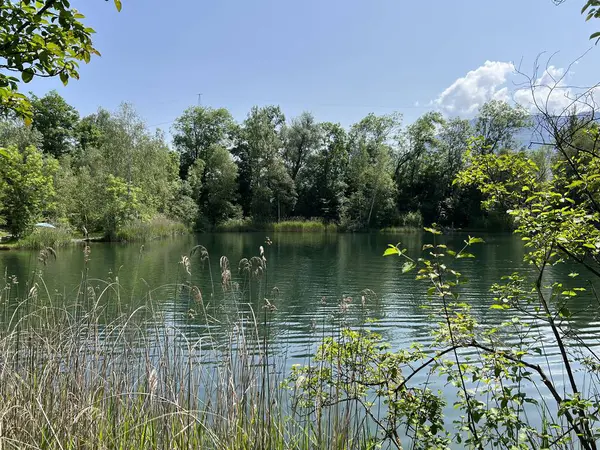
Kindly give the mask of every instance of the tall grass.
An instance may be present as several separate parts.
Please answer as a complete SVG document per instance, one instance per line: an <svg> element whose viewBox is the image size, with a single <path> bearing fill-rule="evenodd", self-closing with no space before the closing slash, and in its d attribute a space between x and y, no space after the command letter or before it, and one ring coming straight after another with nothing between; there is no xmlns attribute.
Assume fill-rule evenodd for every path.
<svg viewBox="0 0 600 450"><path fill-rule="evenodd" d="M273 224L274 231L279 232L337 232L337 226L334 224L326 224L320 221L312 220L307 221L305 220L290 220L281 222Z"/></svg>
<svg viewBox="0 0 600 450"><path fill-rule="evenodd" d="M384 228L380 230L380 232L393 234L394 233L401 233L409 231L417 231L421 232L423 229L423 218L420 212L416 211L417 212L409 212L402 215L400 219L401 226L389 227Z"/></svg>
<svg viewBox="0 0 600 450"><path fill-rule="evenodd" d="M71 231L65 228L60 227L56 228L37 228L30 234L24 238L16 242L15 247L26 249L33 249L37 250L50 247L55 248L61 247L69 244L73 242Z"/></svg>
<svg viewBox="0 0 600 450"><path fill-rule="evenodd" d="M220 232L246 232L269 231L273 230L272 224L268 223L261 223L255 222L249 218L244 218L240 219L230 219L223 223L216 226L215 231Z"/></svg>
<svg viewBox="0 0 600 450"><path fill-rule="evenodd" d="M268 324L275 307L267 301L256 315L245 302L264 297L266 289L266 264L257 256L246 262L248 270L243 272L245 290L235 290L225 275L231 276L228 260L221 258L223 295L240 307L227 323L216 321L210 313L210 304L203 301L200 289L189 282L193 268L189 255L182 258L181 279L174 285L146 291L139 304L125 301L125 293L117 282L89 281L85 275L73 298L65 299L50 293L41 276L21 290L17 280L7 278L0 296L0 448L5 449L232 449L363 449L368 430L356 430L358 421L350 404L339 406L336 417L314 427L312 419L295 413L288 389L282 388L284 377L269 347ZM194 337L172 325L177 305L184 305L200 317L207 332ZM108 308L116 308L119 312L113 319ZM156 299L171 298L172 306ZM87 262L90 249L86 245L84 253Z"/></svg>
<svg viewBox="0 0 600 450"><path fill-rule="evenodd" d="M308 220L300 219L288 220L276 223L264 222L266 223L255 222L247 218L245 219L232 219L216 227L216 231L221 232L256 232L260 231L269 232L336 232L338 227L334 224L326 224L320 221L314 220Z"/></svg>
<svg viewBox="0 0 600 450"><path fill-rule="evenodd" d="M169 219L163 216L156 216L148 221L138 221L124 227L116 233L116 237L118 241L131 242L144 242L173 236L186 234L189 230L186 226L178 222Z"/></svg>
<svg viewBox="0 0 600 450"><path fill-rule="evenodd" d="M488 440L467 444L468 448L489 448L480 442L503 442L506 426L530 432L530 442L518 433L510 435L524 446L496 446L492 448L580 448L566 440L574 430L557 420L551 433L540 436L537 429L513 420L532 411L523 409L523 400L532 400L513 381L521 369L544 371L512 354L502 339L499 351L476 347L495 357L482 356L456 365L484 375L486 380L460 384L449 357L451 351L476 345L472 337L442 351L439 340L427 352L419 345L395 352L362 322L357 330L348 330L345 315L354 299L345 296L338 305L340 313L323 320L320 339L324 344L306 366L293 366L289 378L283 370L285 360L273 350L270 324L277 311L277 290L268 283L267 256L262 245L257 256L239 261L236 282L228 258L220 257L221 291L214 287L208 250L199 244L181 258L179 278L170 285L127 293L117 280L104 282L87 278L90 248L85 246L83 279L69 299L46 288L41 269L29 283L6 276L0 294L0 449L157 449L372 450L380 448L448 448L450 435L468 436L464 421L445 426L438 420L446 401L433 394L428 378L441 375L460 391L472 387L470 394L487 418L477 429L490 433ZM197 266L211 277L211 293L205 293L192 282ZM187 311L197 332L179 328L177 316ZM229 317L215 314L215 297L232 307ZM364 307L375 293L365 289L355 307ZM538 404L546 418L555 413L540 396ZM518 378L524 383L536 383L531 373ZM596 378L590 378L590 389L597 399ZM468 319L464 330L481 329ZM426 380L407 384L419 372ZM440 339L445 339L444 328L432 331ZM470 402L453 404L463 412ZM456 313L458 328L465 316ZM543 386L553 386L549 378L543 378ZM505 423L493 420L506 413ZM480 364L487 364L481 372L474 371Z"/></svg>

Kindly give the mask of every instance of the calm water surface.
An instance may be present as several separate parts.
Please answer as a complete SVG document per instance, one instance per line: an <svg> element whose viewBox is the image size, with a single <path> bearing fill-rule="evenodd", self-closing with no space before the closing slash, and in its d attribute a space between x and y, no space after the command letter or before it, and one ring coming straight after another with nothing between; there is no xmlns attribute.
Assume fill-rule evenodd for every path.
<svg viewBox="0 0 600 450"><path fill-rule="evenodd" d="M205 320L192 320L186 311L195 306L178 293L174 285L188 280L201 288L205 304L210 304L210 310L223 319L231 313L232 306L222 292L219 259L224 255L229 258L233 280L244 290L243 277L238 274L238 261L258 255L260 245L264 246L268 263L265 294L278 309L270 316L271 336L275 344L291 345L297 351L312 340L315 324L329 323L338 311L341 297L352 297L353 301L347 316L350 322L368 317L378 321L371 327L378 330L397 347L416 341L428 342L431 324L430 312L422 307L431 304L425 293L428 285L414 279L414 273L402 274L400 259L381 255L389 243L401 242L411 256L418 257L424 244L431 242L431 235L418 233L396 234L304 234L290 233L270 234L272 245L265 245L266 233L222 233L196 235L144 244L92 244L89 259L89 276L99 288L107 281L118 281L120 288L120 301L113 295L108 305L109 313L118 314L119 308L141 306L145 294L152 290L155 303L168 312L173 325L189 331L197 329ZM489 288L503 276L516 272L526 273L532 270L521 261L525 250L519 238L511 234L477 234L487 241L471 248L477 259L462 259L453 266L470 281L462 290L463 300L470 304L473 312L480 322L499 323L507 318L507 312L489 309L494 302ZM38 251L0 251L0 270L9 276L16 276L22 290L41 271L46 287L53 297L68 303L76 295L84 269L83 247L74 246L58 250L57 259L51 260L45 265L38 261ZM600 324L597 320L599 310L597 302L591 295L575 298L571 309L575 313L571 324L584 337L600 337ZM187 275L180 261L198 243L209 251L215 294L211 296L212 291L208 263L201 263L199 253L191 258L191 277ZM456 233L442 238L451 248L461 248L467 234ZM549 272L548 282L553 278L568 282L567 274L573 269L563 265ZM361 305L361 293L366 289L372 290L377 298L367 296L365 307ZM262 307L253 291L251 304L259 311ZM578 285L585 284L585 273L581 273ZM237 312L244 305L233 305ZM271 292L275 286L278 294Z"/></svg>
<svg viewBox="0 0 600 450"><path fill-rule="evenodd" d="M306 234L284 233L270 235L272 246L265 245L266 233L192 235L172 240L152 242L144 245L92 244L89 259L89 276L101 291L107 280L119 283L118 296L112 293L103 297L109 316L125 309L132 310L142 305L151 291L155 307L163 312L158 327L174 327L194 340L210 331L212 336L226 335L235 319L251 310L257 311L259 325L275 349L285 356L285 364L305 363L324 333L337 328L342 320L351 325L364 323L367 318L377 320L369 327L379 331L394 348L408 347L413 341L428 345L434 321L424 307L434 302L425 295L427 285L414 279L414 274L401 274L399 258L383 258L382 254L388 244L401 241L413 256L419 256L423 245L431 242L431 235L416 233L392 235L372 234ZM498 324L507 319L510 313L489 309L494 302L489 286L513 272L531 273L531 269L522 262L524 250L519 238L510 234L477 234L487 242L472 248L476 258L459 260L455 267L470 281L462 290L463 300L472 306L472 312L481 323ZM53 302L70 302L76 295L84 269L83 247L75 246L58 250L57 259L44 266L38 260L36 251L9 251L0 253L0 269L9 276L16 276L21 290L40 270ZM250 299L246 293L242 302L222 293L219 258L224 255L229 259L234 282L239 283L241 292L248 289L237 269L239 260L258 255L260 245L265 247L268 266L265 288L266 295L277 310L268 314L268 332L265 331L263 303L255 289ZM570 324L592 347L600 344L599 304L591 295L574 298L570 308L574 313ZM544 337L544 361L553 372L557 384L562 385L558 351L554 348L549 330L532 322L532 329ZM196 302L181 294L175 285L187 281L200 286L207 311L215 319L209 330ZM198 253L191 258L191 277L180 262L194 245L204 245L210 254L210 265L201 263ZM566 276L573 268L563 265L552 269L546 281L570 279ZM467 234L456 233L442 238L448 246L460 249ZM339 301L344 297L353 297L347 314L340 314ZM366 295L364 307L361 300L365 289L373 290L377 297ZM578 285L586 285L586 274L580 270ZM214 280L214 297L212 293L209 266ZM3 305L4 318L12 305Z"/></svg>

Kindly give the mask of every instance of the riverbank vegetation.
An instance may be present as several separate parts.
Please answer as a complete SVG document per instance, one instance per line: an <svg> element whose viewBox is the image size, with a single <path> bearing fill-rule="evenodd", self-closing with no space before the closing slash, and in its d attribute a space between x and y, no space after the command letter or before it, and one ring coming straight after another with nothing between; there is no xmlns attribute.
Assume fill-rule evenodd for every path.
<svg viewBox="0 0 600 450"><path fill-rule="evenodd" d="M196 106L187 110L174 122L172 148L161 131L151 132L129 104L113 113L103 110L80 119L78 112L54 91L42 97L31 97L33 124L27 125L17 118L0 121L0 213L5 227L17 240L29 234L38 220L64 225L80 233L102 234L107 240L128 240L143 237L156 221L167 220L198 231L263 229L308 231L339 229L345 231L377 230L388 227L419 227L435 222L448 227L511 227L510 220L489 221L490 213L480 208L480 193L452 182L468 162L463 156L474 136L484 135L484 141L472 152L482 154L522 150L514 135L531 124L528 114L521 108L495 101L482 106L477 120L446 119L438 113L428 113L406 128L398 114L379 116L371 114L347 130L338 124L318 123L309 112L288 121L277 106L253 108L242 123L236 122L227 110ZM145 231L132 233L132 227Z"/></svg>
<svg viewBox="0 0 600 450"><path fill-rule="evenodd" d="M57 249L64 246L71 244L73 240L71 230L61 227L56 228L38 228L22 239L14 243L15 248L38 250L49 248Z"/></svg>
<svg viewBox="0 0 600 450"><path fill-rule="evenodd" d="M482 106L475 124L430 113L403 129L397 115L367 117L347 130L336 124L317 124L309 113L287 122L278 107L253 108L244 123L236 123L225 109L191 108L174 123L174 152L159 133L152 133L127 105L114 114L102 110L83 119L55 93L28 99L16 92L16 82L2 74L2 105L11 104L18 116L0 123L0 216L12 235L40 249L37 267L22 281L6 273L0 296L0 448L88 449L105 448L308 449L372 450L384 448L443 449L460 446L470 449L597 449L600 436L600 365L596 334L576 332L577 296L596 296L600 271L600 139L593 90L576 95L567 115L555 114L536 93L541 77L534 75L530 83L539 112L542 146L536 151L521 148L513 136L530 120L523 110L497 101ZM220 283L213 283L210 250L200 245L181 257L179 278L163 288L142 283L125 293L117 275L105 281L87 278L92 249L84 244L82 280L77 289L50 292L43 281L44 268L58 257L54 249L66 240L67 227L113 239L149 239L183 230L174 220L203 231L224 226L244 228L270 222L288 230L325 229L335 223L348 230L424 225L431 238L418 254L410 254L399 242L381 252L399 260L397 277L415 276L429 288L422 302L432 316L430 340L394 350L370 327L369 308L376 294L366 291L338 298L329 323L314 323L311 332L321 343L314 354L288 371L271 346L270 321L283 297L270 278L269 239L233 269L227 257L219 255ZM472 315L464 296L471 288L455 265L475 258L472 248L485 242L469 236L461 248L449 248L438 225L447 226L505 223L522 236L528 269L490 281L489 306L505 315L500 324ZM77 60L87 60L94 51L87 32L62 1L62 15L40 2L12 14L11 28L18 30L1 51L21 50L19 34L33 35L24 54L44 54L45 65L24 69L11 56L8 68L22 71L24 82L37 75L77 76L76 66L65 65L63 46L78 48ZM26 21L49 25L48 14L59 16L59 23L73 26L52 45L32 34ZM217 295L233 308L230 319L221 321L211 314ZM210 290L203 290L191 280L197 270L210 280ZM32 229L40 218L62 225L56 229ZM589 0L584 11L598 17L598 2ZM178 329L176 317L186 317L191 327ZM291 217L318 218L312 222L281 221ZM563 265L571 272L564 278L552 268ZM8 2L2 13L8 16L17 3ZM446 416L449 406L457 412L453 421ZM360 320L346 320L357 309Z"/></svg>
<svg viewBox="0 0 600 450"><path fill-rule="evenodd" d="M270 325L287 295L272 283L275 267L268 264L271 241L267 237L256 253L233 264L223 255L211 268L209 249L198 245L181 257L178 276L171 284L156 288L140 282L130 293L118 279L103 281L86 277L93 260L94 247L82 247L85 268L80 286L66 299L45 289L44 270L57 256L45 248L31 279L18 280L8 276L0 293L0 352L3 366L0 372L1 443L8 448L73 449L77 448L340 449L413 448L419 450L456 448L595 449L600 426L599 360L593 335L580 335L571 324L579 314L572 300L586 294L587 278L597 275L598 233L571 236L580 218L576 202L561 202L535 184L535 192L521 189L535 171L534 164L519 156L513 164L524 177L516 185L500 170L491 172L496 180L470 179L486 197L524 205L510 213L517 217L528 213L519 230L528 243L525 258L534 269L490 281L489 306L505 315L503 322L486 323L486 315L474 317L464 299L473 288L455 268L461 260L479 264L472 253L483 239L468 237L461 248L450 248L438 228L428 228L431 238L421 251L411 255L401 244L389 246L383 254L398 258L398 278L415 276L430 288L422 306L431 314L430 338L406 348L394 349L375 330L369 313L378 296L368 289L332 301L331 317L313 323L308 332L319 347L305 362L288 366L289 351L279 345ZM570 280L556 279L560 271L547 272L566 261L586 271L583 277L571 272ZM510 158L490 157L485 163L502 169ZM545 204L531 212L525 202L532 195ZM580 261L554 245L575 253L586 252L588 260ZM217 316L214 309L228 305L229 317ZM204 288L191 281L205 279Z"/></svg>

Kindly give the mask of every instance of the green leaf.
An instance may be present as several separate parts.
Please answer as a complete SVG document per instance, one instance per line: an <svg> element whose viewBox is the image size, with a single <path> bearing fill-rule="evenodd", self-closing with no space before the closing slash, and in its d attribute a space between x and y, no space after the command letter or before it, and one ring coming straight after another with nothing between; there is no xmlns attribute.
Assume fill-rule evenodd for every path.
<svg viewBox="0 0 600 450"><path fill-rule="evenodd" d="M498 304L495 304L491 306L490 309L497 310L502 310L506 309L506 307L502 305Z"/></svg>
<svg viewBox="0 0 600 450"><path fill-rule="evenodd" d="M457 259L466 258L475 258L475 255L474 255L470 253L462 252L456 256Z"/></svg>
<svg viewBox="0 0 600 450"><path fill-rule="evenodd" d="M56 44L52 42L48 42L46 45L46 48L51 51L55 54L59 55L62 54L62 51L60 47Z"/></svg>
<svg viewBox="0 0 600 450"><path fill-rule="evenodd" d="M424 229L425 231L435 235L440 235L442 234L441 231L437 230L433 228L431 228L425 227Z"/></svg>
<svg viewBox="0 0 600 450"><path fill-rule="evenodd" d="M572 312L565 306L563 306L559 311L559 315L564 318L568 318L572 317Z"/></svg>
<svg viewBox="0 0 600 450"><path fill-rule="evenodd" d="M67 73L63 72L61 72L59 76L62 83L66 86L68 83L69 77Z"/></svg>
<svg viewBox="0 0 600 450"><path fill-rule="evenodd" d="M28 83L33 79L34 75L34 71L31 69L25 69L22 73L22 79L24 83Z"/></svg>
<svg viewBox="0 0 600 450"><path fill-rule="evenodd" d="M485 242L482 238L472 237L469 236L468 241L468 243L469 245L479 243L485 243Z"/></svg>
<svg viewBox="0 0 600 450"><path fill-rule="evenodd" d="M580 180L576 180L574 181L568 185L567 186L568 189L572 189L579 186L584 184L584 181ZM600 33L596 33L594 34L598 34L599 37L600 35Z"/></svg>
<svg viewBox="0 0 600 450"><path fill-rule="evenodd" d="M400 251L395 247L393 246L387 249L386 249L383 255L384 256L399 255L400 253Z"/></svg>
<svg viewBox="0 0 600 450"><path fill-rule="evenodd" d="M114 4L115 4L117 10L120 12L122 8L122 4L121 0L114 0Z"/></svg>
<svg viewBox="0 0 600 450"><path fill-rule="evenodd" d="M403 274L409 272L413 270L416 266L414 263L410 262L406 262L403 266L402 268L402 272Z"/></svg>
<svg viewBox="0 0 600 450"><path fill-rule="evenodd" d="M591 6L591 1L587 1L589 2L586 2L581 10L580 14L581 14L585 13L587 9Z"/></svg>

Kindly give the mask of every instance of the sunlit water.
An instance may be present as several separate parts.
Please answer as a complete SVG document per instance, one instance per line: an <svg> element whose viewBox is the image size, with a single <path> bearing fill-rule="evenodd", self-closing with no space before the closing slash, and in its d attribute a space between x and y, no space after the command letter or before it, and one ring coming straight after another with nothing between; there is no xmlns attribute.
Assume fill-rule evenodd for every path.
<svg viewBox="0 0 600 450"><path fill-rule="evenodd" d="M227 345L226 338L238 318L243 317L251 321L254 312L261 337L268 340L270 349L282 362L281 373L285 373L292 364L307 362L324 335L330 335L343 324L358 326L367 323L396 349L407 348L412 342L429 345L435 320L426 306L435 306L439 300L427 298L428 285L415 279L415 273L401 274L401 261L396 257L382 257L383 252L389 243L401 242L411 256L418 257L424 244L432 242L432 236L423 233L389 234L270 234L272 245L265 244L268 233L224 233L198 235L144 244L91 244L88 267L90 282L101 292L107 281L118 282L119 294L106 294L107 320L125 310L130 311L143 306L148 293L152 293L153 305L162 319L148 328L150 333L165 327L182 334L192 341L209 335ZM490 308L495 303L489 288L504 276L516 272L533 275L532 269L523 263L524 248L519 238L510 234L476 234L487 241L472 248L476 258L458 260L454 266L470 281L461 290L462 301L468 303L479 323L496 325L508 319L512 313ZM73 302L84 273L84 247L74 246L57 251L57 258L44 264L38 260L38 251L8 251L0 253L0 268L9 277L16 276L15 289L24 291L34 279L56 304ZM568 325L594 349L600 344L599 304L589 290L568 305L573 313ZM542 337L543 354L539 358L549 369L555 383L562 388L565 382L560 363L560 355L547 328L524 316L530 322L534 334ZM262 292L250 291L238 271L238 261L258 255L260 246L264 246L268 269L262 281ZM219 260L224 254L229 259L234 285L238 283L240 294L234 296L222 293ZM189 275L180 260L198 243L207 248L211 261L201 262L199 252L190 258ZM546 280L575 283L567 276L574 268L563 265L551 269ZM201 288L203 308L176 286L186 281ZM440 238L451 248L460 249L467 234L456 233ZM340 299L352 297L347 313L340 312ZM581 275L575 282L585 288L589 276L580 268ZM4 304L0 320L10 316L11 305ZM266 311L262 297L267 297L276 310ZM506 336L506 344L516 342L517 336ZM148 313L139 313L139 320L148 320ZM206 325L205 313L211 316L211 326ZM437 387L444 389L443 381L437 379ZM425 382L426 372L415 383ZM375 295L363 293L370 289Z"/></svg>

